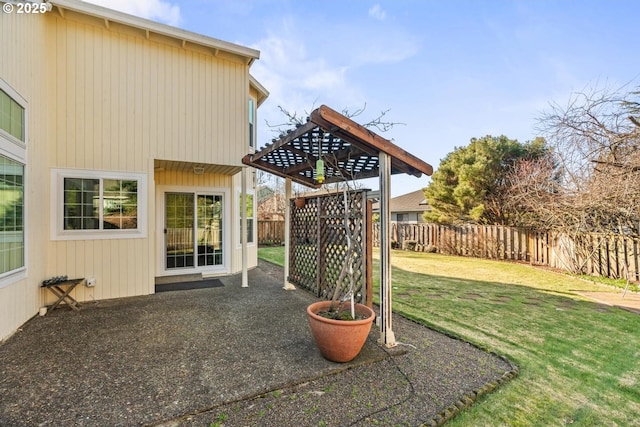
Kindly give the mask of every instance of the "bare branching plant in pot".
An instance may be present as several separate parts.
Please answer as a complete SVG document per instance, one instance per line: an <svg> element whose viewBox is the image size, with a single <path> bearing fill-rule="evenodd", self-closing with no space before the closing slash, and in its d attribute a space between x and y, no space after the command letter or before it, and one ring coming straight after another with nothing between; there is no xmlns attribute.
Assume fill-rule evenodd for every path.
<svg viewBox="0 0 640 427"><path fill-rule="evenodd" d="M317 144L317 161L315 167L316 182L322 184L324 180L325 164L332 172L334 183L339 175L340 179L335 188L341 187L341 192L335 191L336 207L341 201L337 198L341 196L342 207L327 226L334 228L335 233L343 237L340 243L332 242L332 249L339 254L331 265L327 265L327 271L318 271L318 274L324 274L326 279L335 281L333 289L328 296L328 300L316 302L307 307L307 313L312 334L322 355L329 360L337 362L347 362L353 360L360 352L369 334L376 315L370 307L356 302L357 280L354 270L354 263L363 252L356 250L350 195L355 182L354 176L346 165L354 163L344 159L339 160L334 154L321 149L324 136L320 135L314 143ZM384 119L386 111L362 126L386 131L392 128L394 124ZM300 117L279 107L288 119L288 124L300 127L305 123ZM364 112L363 108L351 113L343 109L342 114L350 119Z"/></svg>
<svg viewBox="0 0 640 427"><path fill-rule="evenodd" d="M343 217L341 222L334 225L340 227L346 239L346 244L341 253L343 261L330 300L313 303L307 307L307 313L312 334L322 355L329 360L337 362L347 362L354 359L360 352L369 334L375 315L372 309L365 305L355 302L356 282L354 271L354 257L358 255L355 250L353 231L350 226L351 222L347 186L342 190L343 202Z"/></svg>

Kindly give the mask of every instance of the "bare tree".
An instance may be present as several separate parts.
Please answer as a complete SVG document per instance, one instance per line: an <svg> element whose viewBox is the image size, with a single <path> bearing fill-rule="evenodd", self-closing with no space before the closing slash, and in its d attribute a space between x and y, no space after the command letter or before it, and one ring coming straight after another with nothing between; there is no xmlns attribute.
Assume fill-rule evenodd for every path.
<svg viewBox="0 0 640 427"><path fill-rule="evenodd" d="M276 134L283 136L285 132L293 126L301 125L305 123L310 114L310 111L304 111L303 114L288 110L281 106L276 107L282 112L286 119L285 122L275 124L266 122L267 126ZM362 124L362 126L368 129L376 129L382 132L386 132L392 130L395 125L405 125L405 123L388 121L386 119L386 115L391 110L387 109L380 112L377 116ZM341 114L348 118L352 119L361 115L366 111L367 106L365 102L363 106L351 111L347 108L342 109ZM316 108L315 103L310 110L312 111Z"/></svg>
<svg viewBox="0 0 640 427"><path fill-rule="evenodd" d="M540 128L552 150L546 158L519 164L509 176L512 190L507 203L519 208L520 224L548 231L555 231L568 238L574 265L569 267L576 271L581 271L585 261L597 250L587 233L596 233L601 236L621 235L640 238L640 116L639 92L624 92L623 88L618 90L600 89L574 94L566 106L552 104L549 111L543 114L539 122Z"/></svg>
<svg viewBox="0 0 640 427"><path fill-rule="evenodd" d="M554 154L559 163L562 175L561 188L557 195L567 200L568 210L562 215L568 219L559 223L565 228L577 228L583 231L592 231L639 236L640 232L638 225L640 218L640 127L638 123L637 92L625 93L603 89L574 95L567 106L563 108L556 104L541 119L541 125L548 135L547 140L555 147Z"/></svg>

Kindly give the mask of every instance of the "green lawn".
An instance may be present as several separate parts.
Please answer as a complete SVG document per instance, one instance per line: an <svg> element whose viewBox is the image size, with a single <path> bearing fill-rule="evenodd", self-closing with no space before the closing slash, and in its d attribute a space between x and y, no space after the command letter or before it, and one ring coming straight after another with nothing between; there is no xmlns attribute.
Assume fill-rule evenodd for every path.
<svg viewBox="0 0 640 427"><path fill-rule="evenodd" d="M579 297L575 291L609 290L602 286L572 277L520 264L401 251L392 251L393 302L394 310L438 330L446 331L509 358L520 367L519 376L462 413L448 424L454 426L546 426L571 424L583 426L618 425L623 426L640 425L640 316L623 310L599 305ZM267 254L261 248L258 255L271 261L284 258L275 255L270 247Z"/></svg>
<svg viewBox="0 0 640 427"><path fill-rule="evenodd" d="M262 259L281 266L284 266L284 246L276 246L274 247L262 247L258 249L258 256Z"/></svg>

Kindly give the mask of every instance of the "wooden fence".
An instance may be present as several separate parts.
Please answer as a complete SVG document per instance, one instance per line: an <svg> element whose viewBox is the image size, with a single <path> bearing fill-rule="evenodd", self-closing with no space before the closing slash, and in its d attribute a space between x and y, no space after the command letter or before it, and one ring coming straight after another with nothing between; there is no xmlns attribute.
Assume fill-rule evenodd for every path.
<svg viewBox="0 0 640 427"><path fill-rule="evenodd" d="M258 244L263 246L278 245L284 245L284 220L258 220L257 225Z"/></svg>
<svg viewBox="0 0 640 427"><path fill-rule="evenodd" d="M616 278L628 278L633 281L640 281L640 240L624 236L608 236L593 234L585 235L575 239L558 234L537 232L530 230L499 226L466 225L462 226L448 226L433 224L405 224L391 223L392 248L436 252L444 254L502 260L519 261L585 274ZM379 224L373 224L373 247L379 246Z"/></svg>
<svg viewBox="0 0 640 427"><path fill-rule="evenodd" d="M482 226L478 225L448 226L433 224L399 224L394 222L391 227L392 247L419 251L431 251L445 254L492 259L527 262L531 264L551 267L567 271L578 271L585 274L616 278L627 278L627 272L631 281L640 281L640 240L622 236L585 235L577 242L562 236L549 233L541 233L530 230L499 226ZM263 245L284 244L284 221L258 221L258 244ZM373 247L379 247L379 223L373 224Z"/></svg>

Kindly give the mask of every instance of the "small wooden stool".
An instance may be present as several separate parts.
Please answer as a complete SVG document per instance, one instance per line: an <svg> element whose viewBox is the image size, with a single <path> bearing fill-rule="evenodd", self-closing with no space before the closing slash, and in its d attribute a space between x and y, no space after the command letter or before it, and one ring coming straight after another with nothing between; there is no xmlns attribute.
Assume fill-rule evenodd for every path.
<svg viewBox="0 0 640 427"><path fill-rule="evenodd" d="M70 279L58 282L53 281L51 282L46 281L40 286L50 290L58 299L48 307L48 311L57 308L62 303L68 306L75 311L79 311L79 302L69 295L77 285L84 282L86 278L79 278L75 279ZM63 287L67 287L66 291Z"/></svg>

